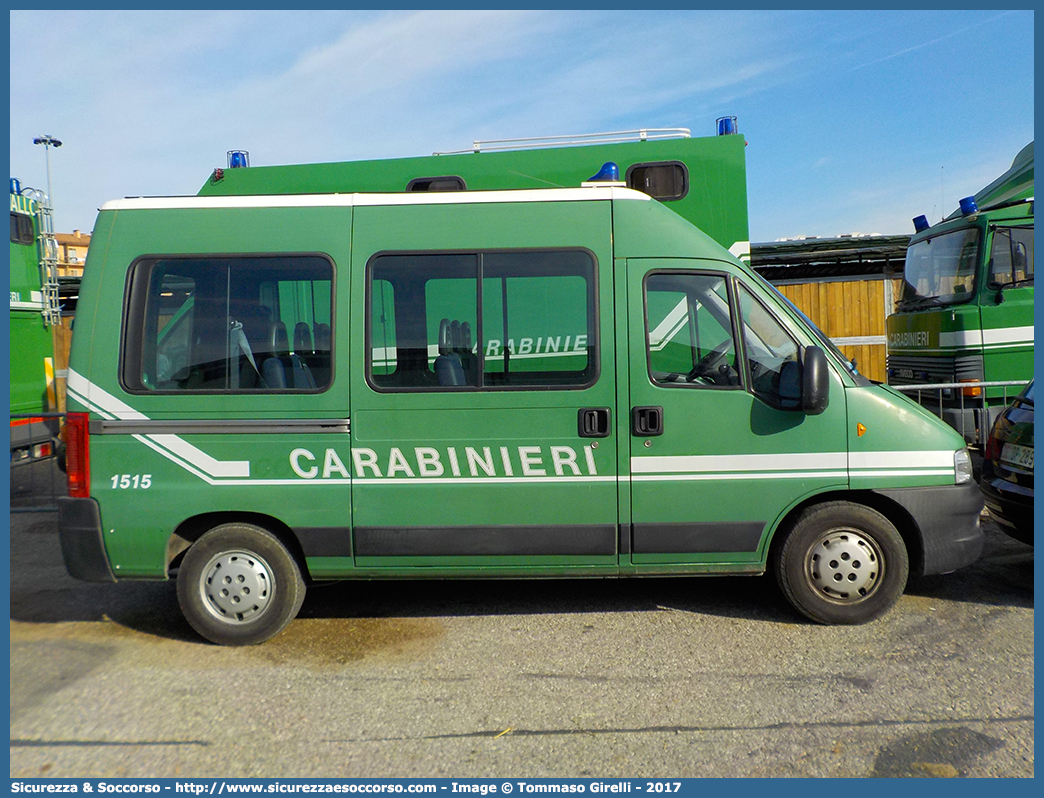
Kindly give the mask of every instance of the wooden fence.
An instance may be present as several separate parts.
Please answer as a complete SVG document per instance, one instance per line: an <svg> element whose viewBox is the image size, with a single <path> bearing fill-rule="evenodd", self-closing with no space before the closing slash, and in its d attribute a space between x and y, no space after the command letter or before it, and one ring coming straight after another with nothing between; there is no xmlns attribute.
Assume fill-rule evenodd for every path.
<svg viewBox="0 0 1044 798"><path fill-rule="evenodd" d="M823 278L802 282L777 283L776 287L814 322L835 342L846 356L855 360L860 373L873 380L886 381L886 341L885 318L892 312L895 283L883 276L854 278Z"/></svg>

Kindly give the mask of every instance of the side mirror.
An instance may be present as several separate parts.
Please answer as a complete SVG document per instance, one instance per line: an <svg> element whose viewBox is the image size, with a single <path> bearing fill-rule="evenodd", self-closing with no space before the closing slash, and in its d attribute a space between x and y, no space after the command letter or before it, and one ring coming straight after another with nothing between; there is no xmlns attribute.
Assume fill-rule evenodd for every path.
<svg viewBox="0 0 1044 798"><path fill-rule="evenodd" d="M814 346L805 347L803 355L801 407L804 412L809 415L818 415L825 411L829 402L830 369L825 354L821 348Z"/></svg>

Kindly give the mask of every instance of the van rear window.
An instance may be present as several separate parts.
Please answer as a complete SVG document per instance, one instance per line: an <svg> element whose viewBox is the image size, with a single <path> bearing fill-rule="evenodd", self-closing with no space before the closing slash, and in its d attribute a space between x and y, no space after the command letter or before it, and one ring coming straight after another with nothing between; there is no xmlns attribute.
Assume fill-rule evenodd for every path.
<svg viewBox="0 0 1044 798"><path fill-rule="evenodd" d="M320 256L234 256L198 258L143 258L131 268L121 373L124 387L131 392L314 392L324 390L331 382L331 338L333 265Z"/></svg>
<svg viewBox="0 0 1044 798"><path fill-rule="evenodd" d="M595 290L595 263L591 253L581 250L525 251L505 252L387 254L374 257L368 266L367 378L377 390L426 390L585 387L597 377Z"/></svg>

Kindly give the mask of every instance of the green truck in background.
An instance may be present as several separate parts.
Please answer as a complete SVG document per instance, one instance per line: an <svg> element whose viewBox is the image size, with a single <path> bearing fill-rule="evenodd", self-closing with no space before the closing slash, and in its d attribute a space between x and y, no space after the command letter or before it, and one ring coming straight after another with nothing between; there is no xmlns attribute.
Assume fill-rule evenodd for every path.
<svg viewBox="0 0 1044 798"><path fill-rule="evenodd" d="M611 182L644 192L680 215L737 257L749 260L750 251L746 186L745 139L739 134L735 116L717 119L715 136L691 137L688 128L648 129L584 135L474 142L470 150L417 157L276 166L249 166L249 154L239 150L228 152L228 168L216 169L198 192L200 196L214 196L394 192L421 193L459 191L522 190L581 186L586 181Z"/></svg>
<svg viewBox="0 0 1044 798"><path fill-rule="evenodd" d="M54 387L54 348L51 325L60 321L57 297L57 245L51 235L46 195L29 188L23 189L17 179L10 179L10 429L11 465L17 465L52 456L55 452L59 419L45 415L57 409Z"/></svg>
<svg viewBox="0 0 1044 798"><path fill-rule="evenodd" d="M961 200L959 209L932 227L922 215L914 220L917 232L908 244L902 290L894 313L887 320L887 382L901 388L917 385L928 386L917 394L920 401L957 429L969 443L984 444L996 415L1020 389L991 383L1026 384L1033 376L1034 336L1034 280L1033 247L1034 233L1033 142L1019 152L1010 169L975 195Z"/></svg>

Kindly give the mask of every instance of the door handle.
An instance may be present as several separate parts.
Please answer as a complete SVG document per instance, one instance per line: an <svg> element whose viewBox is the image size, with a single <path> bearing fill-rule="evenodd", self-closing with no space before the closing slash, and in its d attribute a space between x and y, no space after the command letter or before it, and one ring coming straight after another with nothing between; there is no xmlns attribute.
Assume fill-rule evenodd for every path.
<svg viewBox="0 0 1044 798"><path fill-rule="evenodd" d="M597 438L608 437L610 433L610 408L581 408L578 412L578 433L580 437L591 438Z"/></svg>
<svg viewBox="0 0 1044 798"><path fill-rule="evenodd" d="M650 437L662 435L664 430L664 415L662 406L632 407L632 433L637 436Z"/></svg>

